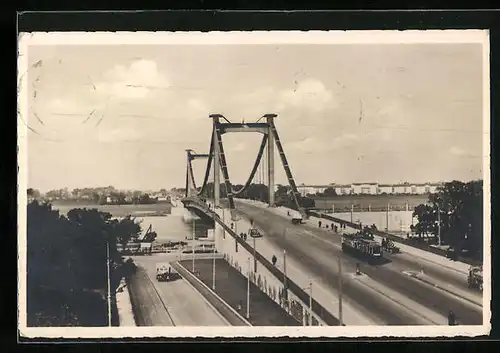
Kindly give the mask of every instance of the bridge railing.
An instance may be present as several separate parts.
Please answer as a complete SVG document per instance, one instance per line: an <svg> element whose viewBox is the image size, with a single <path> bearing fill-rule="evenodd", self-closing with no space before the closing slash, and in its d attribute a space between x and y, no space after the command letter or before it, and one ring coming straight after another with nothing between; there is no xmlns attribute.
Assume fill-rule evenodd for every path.
<svg viewBox="0 0 500 353"><path fill-rule="evenodd" d="M204 209L211 214L215 221L221 225L225 230L229 234L248 252L253 254L254 252L252 247L240 237L228 226L220 219L219 215L207 207ZM331 314L320 304L313 298L312 301L312 310L317 315L329 326L339 326L339 320ZM275 266L257 251L255 254L257 261L261 263L270 273L278 279L282 281L285 277L284 273ZM302 302L307 303L309 302L309 294L295 282L287 276L286 277L287 285L289 290L297 296Z"/></svg>

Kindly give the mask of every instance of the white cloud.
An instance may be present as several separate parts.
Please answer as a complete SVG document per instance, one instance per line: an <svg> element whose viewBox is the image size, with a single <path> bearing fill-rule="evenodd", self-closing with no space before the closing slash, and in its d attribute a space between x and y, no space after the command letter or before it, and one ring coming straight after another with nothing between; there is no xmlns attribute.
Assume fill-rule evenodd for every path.
<svg viewBox="0 0 500 353"><path fill-rule="evenodd" d="M90 88L101 94L115 98L130 99L145 99L153 89L164 89L169 87L169 83L163 74L158 71L157 64L153 61L140 59L133 62L127 67L122 65L118 65L104 73L102 81L95 84Z"/></svg>
<svg viewBox="0 0 500 353"><path fill-rule="evenodd" d="M466 154L466 152L462 149L456 146L454 146L449 149L450 154L457 156L462 156Z"/></svg>
<svg viewBox="0 0 500 353"><path fill-rule="evenodd" d="M142 137L142 134L136 129L125 127L118 128L109 130L103 128L99 129L98 138L99 142L108 142L127 141L131 141L136 140Z"/></svg>
<svg viewBox="0 0 500 353"><path fill-rule="evenodd" d="M333 93L325 87L325 86L320 80L310 78L296 84L298 85L293 89L289 89L281 92L280 96L281 106L284 108L304 108L316 112L324 109L328 107L331 108L336 108L339 104L333 100Z"/></svg>
<svg viewBox="0 0 500 353"><path fill-rule="evenodd" d="M290 149L291 150L299 151L307 153L319 153L327 151L332 151L341 148L345 148L352 145L354 143L359 140L359 136L355 134L349 133L342 133L342 134L330 140L308 137L299 141L288 143L285 147L286 150Z"/></svg>

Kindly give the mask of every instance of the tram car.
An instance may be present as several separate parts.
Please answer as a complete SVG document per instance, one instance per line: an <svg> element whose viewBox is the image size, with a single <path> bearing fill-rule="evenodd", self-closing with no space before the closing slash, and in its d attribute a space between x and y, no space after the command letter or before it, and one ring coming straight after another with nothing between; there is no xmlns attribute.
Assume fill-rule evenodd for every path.
<svg viewBox="0 0 500 353"><path fill-rule="evenodd" d="M371 263L375 264L379 262L383 261L383 251L382 247L380 243L368 237L363 236L362 232L351 234L344 234L342 238L342 248L343 252Z"/></svg>

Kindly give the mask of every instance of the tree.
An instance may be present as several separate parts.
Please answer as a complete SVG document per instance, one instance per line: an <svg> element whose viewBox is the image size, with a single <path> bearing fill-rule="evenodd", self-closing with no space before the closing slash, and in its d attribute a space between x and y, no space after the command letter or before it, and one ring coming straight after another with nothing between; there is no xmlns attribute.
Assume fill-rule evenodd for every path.
<svg viewBox="0 0 500 353"><path fill-rule="evenodd" d="M418 217L418 223L413 226L412 230L420 237L430 234L436 234L436 227L437 225L436 220L437 218L434 211L433 207L431 205L421 204L416 206L413 212L413 217Z"/></svg>
<svg viewBox="0 0 500 353"><path fill-rule="evenodd" d="M119 281L125 270L122 259L116 248L116 239L125 234L136 234L137 226L132 220L120 221L112 220L110 214L91 209L71 209L65 217L53 210L50 204L34 201L28 204L27 211L27 312L29 326L103 326L107 324L106 300L107 275L106 271L107 257L107 243L109 248L112 272L111 271L112 292L118 285Z"/></svg>
<svg viewBox="0 0 500 353"><path fill-rule="evenodd" d="M331 187L329 187L325 189L323 193L324 196L337 196L337 194L335 188Z"/></svg>
<svg viewBox="0 0 500 353"><path fill-rule="evenodd" d="M442 242L451 246L458 250L465 249L473 256L480 258L482 257L483 238L483 182L479 180L466 183L458 181L449 182L438 188L436 193L429 195L429 201L427 207L417 206L413 214L417 217L418 222L415 226L416 229L432 229L431 224L436 224L431 233L435 235L440 231ZM438 227L438 219L440 222L440 227Z"/></svg>

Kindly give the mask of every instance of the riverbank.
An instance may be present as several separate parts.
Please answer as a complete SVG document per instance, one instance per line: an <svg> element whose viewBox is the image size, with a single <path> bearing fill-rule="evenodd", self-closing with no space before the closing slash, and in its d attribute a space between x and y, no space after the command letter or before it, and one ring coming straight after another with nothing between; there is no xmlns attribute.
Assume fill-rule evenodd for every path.
<svg viewBox="0 0 500 353"><path fill-rule="evenodd" d="M135 216L139 217L164 216L171 214L172 206L169 202L161 202L154 204L130 205L100 205L92 203L74 202L69 202L53 201L52 205L54 209L58 209L61 214L66 214L72 209L79 208L96 209L102 212L106 212L110 213L115 217Z"/></svg>

